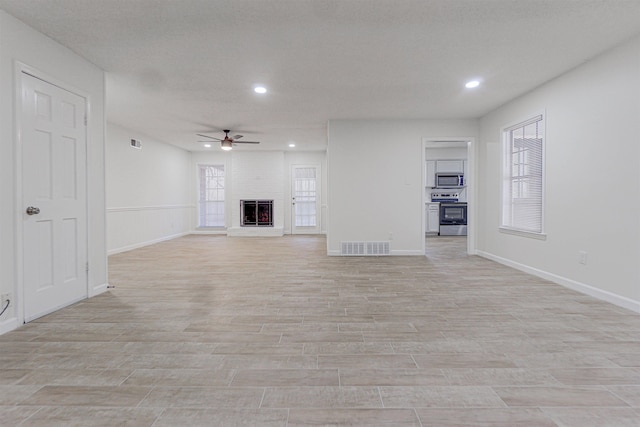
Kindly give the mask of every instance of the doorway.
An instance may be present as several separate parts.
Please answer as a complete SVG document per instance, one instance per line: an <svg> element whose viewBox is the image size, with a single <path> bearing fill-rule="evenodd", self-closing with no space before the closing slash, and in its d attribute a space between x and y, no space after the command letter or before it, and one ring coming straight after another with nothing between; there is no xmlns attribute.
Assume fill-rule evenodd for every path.
<svg viewBox="0 0 640 427"><path fill-rule="evenodd" d="M87 255L87 166L86 99L61 87L22 71L19 82L20 92L18 115L20 135L18 141L18 173L19 177L18 190L22 204L22 229L18 238L21 248L22 298L23 318L25 323L87 297L88 293Z"/></svg>
<svg viewBox="0 0 640 427"><path fill-rule="evenodd" d="M441 235L450 233L441 233L441 223L440 219L441 211L439 203L432 203L432 196L436 202L445 202L464 203L465 220L464 228L456 223L458 229L464 229L464 233L456 232L455 239L464 240L464 245L468 254L474 253L475 243L474 225L475 217L475 180L474 176L475 164L475 139L471 137L441 137L439 138L423 138L423 182L424 186L423 199L424 212L423 217L423 240L426 254L429 243L435 244ZM464 176L464 180L459 188L438 188L436 177L440 174L460 174Z"/></svg>
<svg viewBox="0 0 640 427"><path fill-rule="evenodd" d="M319 233L321 228L320 215L320 167L317 165L293 165L291 175L292 188L291 191L291 234L315 234Z"/></svg>

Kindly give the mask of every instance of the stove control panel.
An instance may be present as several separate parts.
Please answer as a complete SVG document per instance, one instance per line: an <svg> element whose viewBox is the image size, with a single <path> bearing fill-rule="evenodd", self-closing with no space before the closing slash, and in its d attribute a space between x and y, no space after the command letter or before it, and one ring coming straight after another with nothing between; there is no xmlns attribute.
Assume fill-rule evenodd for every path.
<svg viewBox="0 0 640 427"><path fill-rule="evenodd" d="M431 201L434 202L457 202L459 199L459 193L457 192L433 192L431 195Z"/></svg>

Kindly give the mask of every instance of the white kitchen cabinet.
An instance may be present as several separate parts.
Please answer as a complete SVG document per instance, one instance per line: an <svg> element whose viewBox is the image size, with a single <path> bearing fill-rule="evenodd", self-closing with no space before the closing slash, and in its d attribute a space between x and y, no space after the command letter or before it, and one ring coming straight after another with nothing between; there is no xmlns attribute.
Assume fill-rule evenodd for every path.
<svg viewBox="0 0 640 427"><path fill-rule="evenodd" d="M439 203L435 202L426 203L426 233L431 234L439 234Z"/></svg>
<svg viewBox="0 0 640 427"><path fill-rule="evenodd" d="M464 160L436 160L436 173L447 173L451 172L458 173L464 173Z"/></svg>
<svg viewBox="0 0 640 427"><path fill-rule="evenodd" d="M435 186L436 160L427 160L426 162L425 171L426 169L425 176L425 187L427 187L434 188Z"/></svg>

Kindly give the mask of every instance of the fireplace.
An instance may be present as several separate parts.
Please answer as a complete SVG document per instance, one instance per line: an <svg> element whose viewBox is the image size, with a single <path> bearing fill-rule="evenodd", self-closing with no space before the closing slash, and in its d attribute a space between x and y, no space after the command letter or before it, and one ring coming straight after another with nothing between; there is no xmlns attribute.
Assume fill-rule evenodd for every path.
<svg viewBox="0 0 640 427"><path fill-rule="evenodd" d="M241 200L240 202L241 226L244 227L273 227L273 200Z"/></svg>

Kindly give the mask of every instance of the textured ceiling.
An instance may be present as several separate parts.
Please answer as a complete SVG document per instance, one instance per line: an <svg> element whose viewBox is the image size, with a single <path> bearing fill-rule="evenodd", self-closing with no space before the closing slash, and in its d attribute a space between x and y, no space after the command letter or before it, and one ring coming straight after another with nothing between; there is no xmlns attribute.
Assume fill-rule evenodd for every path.
<svg viewBox="0 0 640 427"><path fill-rule="evenodd" d="M321 150L326 148L326 127L329 119L477 118L640 32L640 0L137 0L0 0L2 9L93 62L107 72L107 120L190 150L201 150L196 132L219 136L225 127L245 135L245 139L262 141L261 146L245 145L238 149L285 149L292 140L301 150ZM475 90L465 90L463 84L471 78L480 78L483 84ZM255 95L251 89L258 82L270 89L267 95Z"/></svg>

